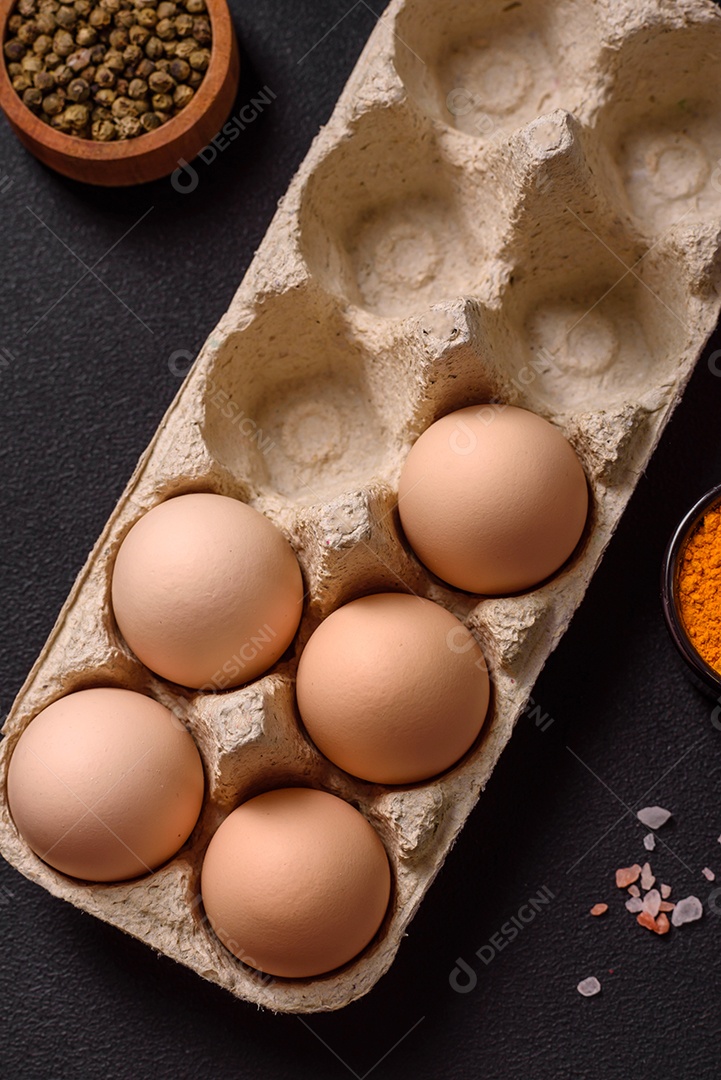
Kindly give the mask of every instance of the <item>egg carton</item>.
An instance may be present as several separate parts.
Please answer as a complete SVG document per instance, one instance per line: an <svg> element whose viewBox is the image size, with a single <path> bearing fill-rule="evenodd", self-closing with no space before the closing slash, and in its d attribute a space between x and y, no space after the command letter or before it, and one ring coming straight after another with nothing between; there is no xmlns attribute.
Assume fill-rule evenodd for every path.
<svg viewBox="0 0 721 1080"><path fill-rule="evenodd" d="M246 1000L282 1012L336 1010L367 992L389 967L410 921L485 785L546 660L567 627L719 313L719 237L721 226L721 18L707 0L450 0L394 0L378 23L327 126L321 131L282 202L247 275L160 425L82 571L4 726L0 845L5 858L51 893L122 929ZM107 684L147 693L177 713L195 737L206 771L206 796L199 823L182 851L150 877L119 884L86 884L67 878L42 862L18 835L8 810L3 779L17 738L40 709L67 692ZM278 525L297 551L308 594L295 645L264 677L239 689L197 692L164 682L139 664L117 632L110 605L110 576L118 545L137 518L163 498L192 491L212 491L247 501ZM455 768L430 781L399 790L355 780L324 759L305 736L294 701L294 674L303 645L324 616L359 594L407 589L447 607L473 630L485 651L493 681L493 705L479 741ZM485 598L452 590L421 567L401 535L396 504L400 468L417 435L447 411L485 401L531 408L557 425L574 445L588 476L593 504L586 532L574 557L553 579L521 596ZM282 785L315 785L348 800L375 825L388 851L394 882L390 910L375 940L353 963L322 977L294 980L264 977L235 958L209 929L198 886L207 841L227 814L249 796Z"/></svg>

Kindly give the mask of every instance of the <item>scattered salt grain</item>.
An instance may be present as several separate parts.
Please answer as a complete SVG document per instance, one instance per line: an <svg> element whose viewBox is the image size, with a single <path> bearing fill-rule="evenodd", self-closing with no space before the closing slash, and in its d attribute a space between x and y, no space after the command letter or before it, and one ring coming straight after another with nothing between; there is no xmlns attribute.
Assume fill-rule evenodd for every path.
<svg viewBox="0 0 721 1080"><path fill-rule="evenodd" d="M674 910L675 904L666 900L662 900L658 909L662 912L669 912Z"/></svg>
<svg viewBox="0 0 721 1080"><path fill-rule="evenodd" d="M637 914L643 911L644 907L643 901L638 897L633 897L626 901L625 906L628 911L634 914Z"/></svg>
<svg viewBox="0 0 721 1080"><path fill-rule="evenodd" d="M661 899L659 891L655 889L653 889L647 892L643 900L643 910L650 914L654 919L658 914L660 909Z"/></svg>
<svg viewBox="0 0 721 1080"><path fill-rule="evenodd" d="M650 864L648 862L644 864L641 875L641 888L645 891L651 889L655 883L655 878L652 873Z"/></svg>
<svg viewBox="0 0 721 1080"><path fill-rule="evenodd" d="M670 885L665 884L661 884L660 890L662 898L667 900L670 895L672 890Z"/></svg>
<svg viewBox="0 0 721 1080"><path fill-rule="evenodd" d="M633 884L627 889L630 895L637 898L641 896L640 891L637 885Z"/></svg>
<svg viewBox="0 0 721 1080"><path fill-rule="evenodd" d="M705 878L709 881L714 881L716 876L714 872L707 867L705 867L702 871Z"/></svg>
<svg viewBox="0 0 721 1080"><path fill-rule="evenodd" d="M617 869L616 874L616 885L620 888L625 888L637 881L641 871L641 867L638 863L629 867Z"/></svg>
<svg viewBox="0 0 721 1080"><path fill-rule="evenodd" d="M589 977L578 984L577 989L580 994L585 997L590 997L599 993L601 989L601 985L597 978L593 977Z"/></svg>
<svg viewBox="0 0 721 1080"><path fill-rule="evenodd" d="M677 927L689 922L695 921L701 918L703 913L703 909L700 900L694 896L690 896L677 902L673 912L671 922Z"/></svg>
<svg viewBox="0 0 721 1080"><path fill-rule="evenodd" d="M655 836L653 833L649 833L644 837L643 841L645 849L649 851L654 851L656 844Z"/></svg>
<svg viewBox="0 0 721 1080"><path fill-rule="evenodd" d="M604 903L596 903L590 910L590 914L593 916L599 916L605 914L608 910L608 905Z"/></svg>
<svg viewBox="0 0 721 1080"><path fill-rule="evenodd" d="M642 926L651 931L656 931L656 923L654 917L645 911L643 911L637 915L637 922Z"/></svg>
<svg viewBox="0 0 721 1080"><path fill-rule="evenodd" d="M671 812L658 806L653 807L647 807L639 811L636 815L639 821L647 827L654 830L659 828L667 822L671 816Z"/></svg>
<svg viewBox="0 0 721 1080"><path fill-rule="evenodd" d="M658 915L656 922L656 934L663 935L670 931L670 923L667 916L663 913Z"/></svg>

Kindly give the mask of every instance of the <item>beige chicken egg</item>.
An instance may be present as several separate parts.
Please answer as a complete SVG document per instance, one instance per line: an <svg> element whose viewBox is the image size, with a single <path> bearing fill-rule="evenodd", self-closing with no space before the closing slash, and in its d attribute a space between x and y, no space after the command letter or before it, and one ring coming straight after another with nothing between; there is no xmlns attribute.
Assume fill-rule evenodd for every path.
<svg viewBox="0 0 721 1080"><path fill-rule="evenodd" d="M585 474L575 452L559 430L534 413L516 407L490 404L465 408L441 418L422 434L408 454L400 479L398 509L405 536L419 559L437 576L457 588L480 594L511 594L532 588L557 571L574 551L582 535L588 512L588 489Z"/></svg>
<svg viewBox="0 0 721 1080"><path fill-rule="evenodd" d="M174 855L192 832L201 808L204 788L203 765L192 737L168 708L141 694L120 688L95 688L68 694L43 709L24 730L10 759L7 781L8 805L18 831L39 857L64 874L90 881L109 882L132 878L152 871Z"/></svg>
<svg viewBox="0 0 721 1080"><path fill-rule="evenodd" d="M380 928L390 899L391 873L384 846L370 823L355 809L335 795L310 788L284 788L249 799L226 818L212 838L202 866L201 888L203 903L210 925L224 945L245 963L270 975L298 978L317 976L347 963L366 947Z"/></svg>
<svg viewBox="0 0 721 1080"><path fill-rule="evenodd" d="M290 544L272 522L249 506L233 498L208 493L177 496L157 505L137 521L125 538L117 554L112 579L112 604L118 627L131 649L146 666L166 679L190 687L217 691L251 681L271 667L290 645L300 621L304 592L300 568Z"/></svg>
<svg viewBox="0 0 721 1080"><path fill-rule="evenodd" d="M450 768L472 746L480 731L488 710L490 689L486 664L480 647L468 629L448 611L433 602L412 595L385 593L363 597L338 608L314 631L301 656L297 676L297 703L304 725L319 750L342 769L363 779L383 784L406 784L425 780Z"/></svg>

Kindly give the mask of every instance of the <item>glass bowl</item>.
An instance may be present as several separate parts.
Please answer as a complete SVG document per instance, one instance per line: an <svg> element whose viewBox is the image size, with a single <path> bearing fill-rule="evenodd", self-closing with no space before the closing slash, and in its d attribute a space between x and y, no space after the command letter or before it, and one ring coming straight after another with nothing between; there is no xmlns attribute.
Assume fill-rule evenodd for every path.
<svg viewBox="0 0 721 1080"><path fill-rule="evenodd" d="M687 665L694 682L699 688L721 701L721 674L708 664L699 653L689 637L683 623L678 596L678 583L680 566L686 543L706 513L721 502L721 485L717 485L702 496L685 515L677 527L667 547L664 558L661 589L664 614L671 638Z"/></svg>

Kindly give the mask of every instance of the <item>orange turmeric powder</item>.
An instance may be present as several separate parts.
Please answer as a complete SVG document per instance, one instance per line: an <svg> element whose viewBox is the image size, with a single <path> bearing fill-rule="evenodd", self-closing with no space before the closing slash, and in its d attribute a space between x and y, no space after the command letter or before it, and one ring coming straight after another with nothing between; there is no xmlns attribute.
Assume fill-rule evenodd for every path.
<svg viewBox="0 0 721 1080"><path fill-rule="evenodd" d="M703 520L686 542L680 562L677 589L681 615L685 630L692 644L707 664L721 674L721 508L714 508L705 514Z"/></svg>

